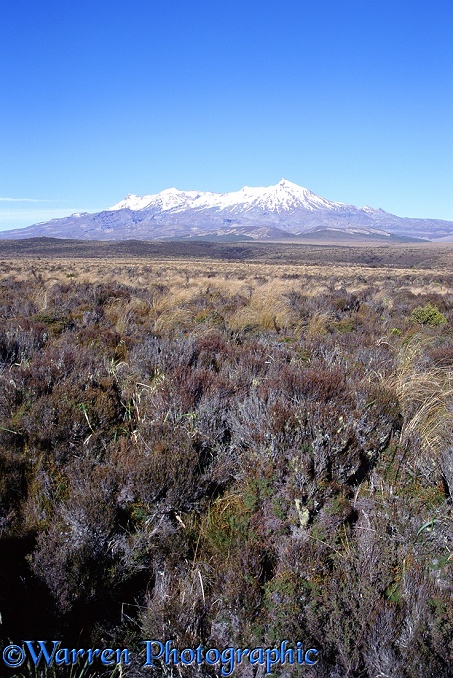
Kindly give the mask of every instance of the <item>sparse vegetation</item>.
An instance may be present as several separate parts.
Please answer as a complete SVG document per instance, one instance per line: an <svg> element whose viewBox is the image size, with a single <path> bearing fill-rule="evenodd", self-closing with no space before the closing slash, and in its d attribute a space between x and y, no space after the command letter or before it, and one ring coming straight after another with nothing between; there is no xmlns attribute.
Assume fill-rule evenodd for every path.
<svg viewBox="0 0 453 678"><path fill-rule="evenodd" d="M353 255L346 251L327 266L298 261L296 254L270 261L195 259L4 258L0 276L0 538L2 643L29 637L54 637L83 646L137 647L142 638L173 639L176 647L272 646L286 639L322 650L316 673L319 678L393 676L408 678L450 675L453 629L451 576L453 464L452 456L453 276L447 268L397 266L403 247L383 254L393 261L392 268L350 262ZM182 668L182 675L217 675L213 668ZM142 675L137 666L123 667L121 675ZM249 676L245 667L238 666L235 675Z"/></svg>

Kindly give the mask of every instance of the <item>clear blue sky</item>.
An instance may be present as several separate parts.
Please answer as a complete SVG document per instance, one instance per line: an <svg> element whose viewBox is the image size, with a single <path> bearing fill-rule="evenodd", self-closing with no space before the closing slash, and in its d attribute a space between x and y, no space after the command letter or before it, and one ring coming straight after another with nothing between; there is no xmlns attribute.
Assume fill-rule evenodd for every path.
<svg viewBox="0 0 453 678"><path fill-rule="evenodd" d="M329 199L381 208L399 215L453 219L453 3L449 0L289 0L285 1L237 0L112 0L4 0L0 20L0 229L17 227L80 210L97 211L122 199L127 193L146 194L168 188L232 191L242 187L274 184L284 177Z"/></svg>

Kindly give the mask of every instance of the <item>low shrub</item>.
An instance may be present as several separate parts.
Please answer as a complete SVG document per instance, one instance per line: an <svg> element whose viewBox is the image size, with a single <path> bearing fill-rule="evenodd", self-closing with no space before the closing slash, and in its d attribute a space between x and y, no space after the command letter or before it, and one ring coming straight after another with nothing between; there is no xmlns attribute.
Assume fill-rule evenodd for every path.
<svg viewBox="0 0 453 678"><path fill-rule="evenodd" d="M447 323L447 319L445 315L439 311L440 310L429 302L423 306L419 306L414 309L411 314L411 317L413 321L419 324L434 327Z"/></svg>

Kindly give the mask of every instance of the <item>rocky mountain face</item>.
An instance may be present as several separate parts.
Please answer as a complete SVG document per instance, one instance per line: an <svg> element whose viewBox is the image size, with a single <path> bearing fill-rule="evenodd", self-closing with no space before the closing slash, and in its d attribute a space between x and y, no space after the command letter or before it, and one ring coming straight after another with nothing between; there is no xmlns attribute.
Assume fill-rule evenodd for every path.
<svg viewBox="0 0 453 678"><path fill-rule="evenodd" d="M98 213L77 213L67 217L1 233L3 239L38 237L42 236L91 240L159 240L173 238L193 238L235 240L263 240L343 238L354 239L403 240L416 238L436 241L453 240L453 222L431 219L402 218L368 206L360 207L330 201L283 178L277 185L268 187L245 187L235 192L221 194L197 191L181 191L175 188L167 189L157 194L142 196L130 195L110 208Z"/></svg>

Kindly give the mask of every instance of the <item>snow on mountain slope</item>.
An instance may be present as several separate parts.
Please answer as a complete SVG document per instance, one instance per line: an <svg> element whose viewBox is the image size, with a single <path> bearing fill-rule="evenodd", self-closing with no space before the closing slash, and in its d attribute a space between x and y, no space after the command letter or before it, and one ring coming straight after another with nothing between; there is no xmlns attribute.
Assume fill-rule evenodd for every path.
<svg viewBox="0 0 453 678"><path fill-rule="evenodd" d="M108 209L107 211L114 211L127 208L133 211L136 211L155 208L164 211L181 208L184 209L189 206L202 194L196 191L181 191L175 188L171 188L154 195L138 196L130 193L126 198Z"/></svg>
<svg viewBox="0 0 453 678"><path fill-rule="evenodd" d="M276 212L291 212L299 208L306 209L312 211L319 209L336 209L343 204L331 202L283 178L277 185L268 187L244 187L238 191L220 194L210 192L192 191L181 191L175 188L167 189L157 194L143 196L129 195L123 200L108 209L111 211L127 208L133 211L157 209L164 211L172 211L176 212L191 209L195 210L216 208L220 210L226 210L236 213L246 212L255 208L262 210Z"/></svg>

